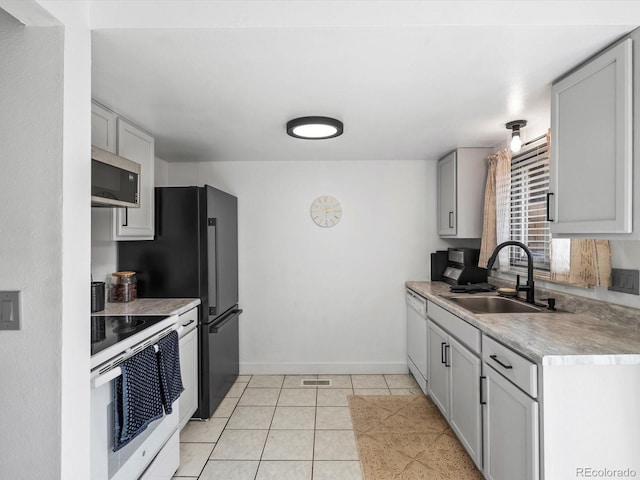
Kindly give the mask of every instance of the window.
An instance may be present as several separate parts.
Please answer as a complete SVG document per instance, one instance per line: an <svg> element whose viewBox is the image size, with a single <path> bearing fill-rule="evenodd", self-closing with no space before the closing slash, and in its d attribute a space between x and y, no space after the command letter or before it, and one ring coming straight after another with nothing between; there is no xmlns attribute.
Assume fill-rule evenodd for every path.
<svg viewBox="0 0 640 480"><path fill-rule="evenodd" d="M528 246L532 253L534 261L534 268L537 274L548 276L550 269L550 255L551 237L549 223L547 219L547 193L549 189L550 173L549 151L547 137L544 135L524 145L522 151L512 157L511 172L510 219L510 238ZM525 252L517 247L510 247L509 253L510 265L510 270L519 270L527 267L527 258Z"/></svg>

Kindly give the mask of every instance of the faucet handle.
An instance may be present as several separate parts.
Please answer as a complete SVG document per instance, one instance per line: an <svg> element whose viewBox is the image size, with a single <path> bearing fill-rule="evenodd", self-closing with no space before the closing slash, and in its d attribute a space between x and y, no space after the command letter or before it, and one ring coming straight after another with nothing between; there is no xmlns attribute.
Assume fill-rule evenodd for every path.
<svg viewBox="0 0 640 480"><path fill-rule="evenodd" d="M556 300L557 299L549 297L551 298L540 298L540 301L547 302L547 309L553 311L554 311L556 310L555 306L556 304Z"/></svg>
<svg viewBox="0 0 640 480"><path fill-rule="evenodd" d="M556 300L555 298L547 298L546 300L548 304L548 306L547 308L552 311L554 311L556 310L555 306Z"/></svg>

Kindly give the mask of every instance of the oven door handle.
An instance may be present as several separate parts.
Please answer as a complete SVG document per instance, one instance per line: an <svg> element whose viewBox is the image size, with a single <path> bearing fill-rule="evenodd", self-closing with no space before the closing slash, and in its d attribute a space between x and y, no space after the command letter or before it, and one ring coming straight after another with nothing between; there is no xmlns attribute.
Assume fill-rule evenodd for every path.
<svg viewBox="0 0 640 480"><path fill-rule="evenodd" d="M119 367L114 367L103 374L96 377L92 381L93 389L98 388L116 378L122 375L122 369ZM175 331L177 334L180 339L184 334L188 333L196 327L188 328L196 321L192 320L184 325L180 325L176 328L171 328L166 332ZM157 342L153 345L156 352L158 352L158 347ZM133 351L133 348L129 348L125 353L127 354Z"/></svg>
<svg viewBox="0 0 640 480"><path fill-rule="evenodd" d="M93 381L93 388L96 389L111 381L116 378L122 375L122 369L119 367L115 367L104 374L97 376Z"/></svg>

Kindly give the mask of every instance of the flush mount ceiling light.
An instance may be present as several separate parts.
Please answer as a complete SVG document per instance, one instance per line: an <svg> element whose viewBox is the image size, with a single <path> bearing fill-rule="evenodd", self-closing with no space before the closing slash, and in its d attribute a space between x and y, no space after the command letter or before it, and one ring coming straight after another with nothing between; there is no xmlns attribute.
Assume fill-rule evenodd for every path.
<svg viewBox="0 0 640 480"><path fill-rule="evenodd" d="M512 130L512 136L510 144L510 148L512 152L516 153L521 149L522 143L520 132L520 128L525 127L528 121L525 120L517 120L506 123L505 127L510 130Z"/></svg>
<svg viewBox="0 0 640 480"><path fill-rule="evenodd" d="M336 119L328 117L316 116L309 116L307 117L302 117L291 120L287 123L287 134L293 137L304 139L324 139L333 138L342 135L343 131L343 123Z"/></svg>

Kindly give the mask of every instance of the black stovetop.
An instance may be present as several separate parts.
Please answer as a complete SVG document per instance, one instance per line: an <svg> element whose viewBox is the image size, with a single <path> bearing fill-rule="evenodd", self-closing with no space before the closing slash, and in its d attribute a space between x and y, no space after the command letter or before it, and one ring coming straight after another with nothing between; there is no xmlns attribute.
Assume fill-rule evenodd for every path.
<svg viewBox="0 0 640 480"><path fill-rule="evenodd" d="M165 315L125 315L103 316L91 315L91 356L121 341L136 334L153 325L169 317Z"/></svg>

